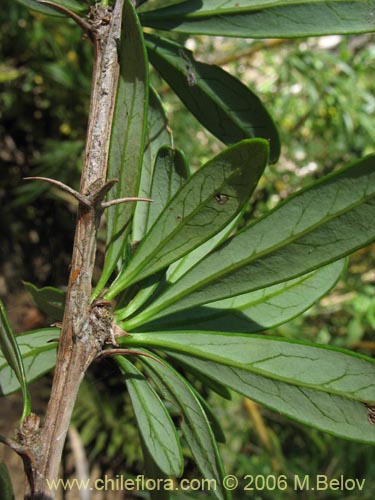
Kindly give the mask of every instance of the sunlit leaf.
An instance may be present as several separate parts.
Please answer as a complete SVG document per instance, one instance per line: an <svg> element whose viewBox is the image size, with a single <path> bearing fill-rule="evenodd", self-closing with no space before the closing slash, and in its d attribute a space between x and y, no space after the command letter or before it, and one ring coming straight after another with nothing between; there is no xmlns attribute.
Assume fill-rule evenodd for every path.
<svg viewBox="0 0 375 500"><path fill-rule="evenodd" d="M247 138L259 137L267 139L270 144L270 163L276 162L280 153L280 143L277 129L270 115L258 97L241 82L218 66L202 63L195 60L192 53L184 47L176 43L151 35L147 35L146 40L150 61L161 75L168 83L191 112L209 131L226 144L232 144Z"/></svg>
<svg viewBox="0 0 375 500"><path fill-rule="evenodd" d="M316 182L292 196L261 218L237 233L230 241L207 256L171 286L144 311L139 316L139 321L143 323L147 320L222 299L246 293L289 280L311 271L351 253L375 240L375 156L371 155Z"/></svg>
<svg viewBox="0 0 375 500"><path fill-rule="evenodd" d="M267 163L268 146L266 141L259 139L243 141L225 150L207 163L192 176L187 181L165 208L140 245L124 273L119 276L106 294L107 298L112 299L128 285L145 278L164 268L198 246L225 227L234 217L244 209Z"/></svg>
<svg viewBox="0 0 375 500"><path fill-rule="evenodd" d="M157 10L146 12L141 17L143 25L165 30L172 30L189 34L202 34L239 37L264 38L299 37L303 36L374 32L375 1L353 0L349 1L337 0L326 1L320 0L244 0L240 1L234 0L225 1L219 0L189 0Z"/></svg>

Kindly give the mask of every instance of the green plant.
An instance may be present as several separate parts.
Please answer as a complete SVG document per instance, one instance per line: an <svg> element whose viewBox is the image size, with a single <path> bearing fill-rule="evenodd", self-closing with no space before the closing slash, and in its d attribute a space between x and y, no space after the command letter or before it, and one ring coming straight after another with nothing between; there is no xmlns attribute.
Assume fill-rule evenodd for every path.
<svg viewBox="0 0 375 500"><path fill-rule="evenodd" d="M38 304L62 324L57 362L55 358L57 328L42 329L19 336L16 341L2 307L2 336L1 389L6 395L22 387L25 400L24 417L16 440L3 440L24 457L32 497L51 497L47 482L56 479L64 439L80 382L93 359L113 355L124 378L139 427L147 476L166 480L166 476L181 476L184 468L180 439L169 413L171 404L181 416L179 430L203 476L216 483L215 498L230 498L217 445L220 430L204 400L178 369L190 373L223 395L232 389L296 420L339 436L374 444L375 364L371 358L341 349L259 334L302 313L336 284L344 268L347 255L375 240L375 155L369 155L300 190L259 219L240 224L266 165L277 161L281 150L277 129L259 98L238 80L220 68L200 62L182 44L155 34L158 29L169 32L246 37L292 37L339 33L357 33L373 31L375 1L246 1L242 2L190 1L159 8L159 2L139 2L138 11L129 0L117 0L112 13L105 0L93 8L87 22L80 17L86 7L76 1L44 2L18 1L47 14L59 12L73 17L96 47L90 115L80 193L56 180L37 177L67 191L79 201L77 227L67 294L27 285ZM183 153L173 145L171 131L159 96L149 84L148 59L195 117L227 147L192 174ZM30 408L27 384L56 365L49 408L42 428ZM99 219L105 210L107 226L107 245L102 273L93 291L91 286ZM155 498L168 498L169 491L157 491Z"/></svg>

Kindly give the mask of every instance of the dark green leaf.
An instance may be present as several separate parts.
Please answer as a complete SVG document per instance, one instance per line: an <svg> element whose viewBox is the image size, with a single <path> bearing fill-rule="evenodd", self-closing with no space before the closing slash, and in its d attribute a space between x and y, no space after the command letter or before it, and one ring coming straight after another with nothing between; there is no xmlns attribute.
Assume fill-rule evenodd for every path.
<svg viewBox="0 0 375 500"><path fill-rule="evenodd" d="M24 282L25 287L30 294L41 311L56 320L62 320L64 311L65 297L65 292L57 288L51 287L47 287L39 288L32 284L28 282Z"/></svg>
<svg viewBox="0 0 375 500"><path fill-rule="evenodd" d="M145 444L154 460L165 474L170 475L181 475L183 468L183 463L182 454L177 434L172 421L164 405L158 396L143 375L136 369L132 363L123 357L116 356L116 359L121 369L126 375L126 382L130 397L138 424L139 429Z"/></svg>
<svg viewBox="0 0 375 500"><path fill-rule="evenodd" d="M214 479L217 487L212 493L213 496L221 500L230 498L229 492L224 489L222 485L223 483L224 471L219 451L206 415L199 401L190 385L169 365L163 360L159 358L159 362L151 358L143 357L142 362L151 368L173 398L180 411L183 418L181 429L187 443L190 448L195 461L203 477L207 479Z"/></svg>
<svg viewBox="0 0 375 500"><path fill-rule="evenodd" d="M59 337L60 330L56 328L48 328L27 332L17 336L17 341L20 353L22 357L27 384L40 377L54 368L56 360L56 351L57 343L51 341ZM0 395L8 395L20 389L20 383L4 357L0 355Z"/></svg>
<svg viewBox="0 0 375 500"><path fill-rule="evenodd" d="M124 4L120 48L120 72L114 112L108 163L108 179L118 179L118 184L109 192L108 199L131 197L137 196L139 187L143 154L145 143L148 100L148 65L141 27L131 1L126 0ZM103 271L93 296L98 295L111 275L119 260L126 242L126 232L129 228L129 224L135 208L135 202L114 205L106 210L107 222L107 247Z"/></svg>
<svg viewBox="0 0 375 500"><path fill-rule="evenodd" d="M375 240L375 156L372 155L322 179L297 193L278 206L274 210L237 233L230 241L207 256L171 286L137 317L140 323L152 319L207 303L253 291L291 279L311 271L351 253Z"/></svg>
<svg viewBox="0 0 375 500"><path fill-rule="evenodd" d="M161 333L157 332L147 333L133 333L131 337L126 337L124 344L132 346L150 346L160 348L167 351L176 351L188 355L209 360L243 370L272 379L303 387L307 387L347 398L371 403L375 403L375 361L371 358L341 349L266 336L228 333L183 331L179 332ZM220 381L227 385L224 378Z"/></svg>
<svg viewBox="0 0 375 500"><path fill-rule="evenodd" d="M14 500L14 496L13 489L11 481L6 464L0 462L0 496L2 500Z"/></svg>
<svg viewBox="0 0 375 500"><path fill-rule="evenodd" d="M266 165L268 149L266 141L259 139L245 140L227 149L206 164L192 176L186 182L166 207L140 245L125 271L114 283L106 294L106 298L113 298L130 284L145 278L164 268L201 244L217 233L244 209Z"/></svg>
<svg viewBox="0 0 375 500"><path fill-rule="evenodd" d="M16 0L17 2L30 9L34 11L53 16L63 16L62 12L50 6L43 4L43 2L39 2L36 0ZM83 13L87 10L87 6L82 4L75 0L50 0L55 4L60 5L76 13Z"/></svg>
<svg viewBox="0 0 375 500"><path fill-rule="evenodd" d="M31 401L26 378L24 365L19 346L14 333L9 322L4 306L0 299L0 346L3 357L2 361L0 355L0 366L5 364L8 371L15 378L16 378L22 390L23 398L23 411L21 421L22 421L31 413ZM0 377L0 391L3 384Z"/></svg>
<svg viewBox="0 0 375 500"><path fill-rule="evenodd" d="M218 66L205 64L194 60L193 54L183 46L155 36L147 35L146 41L150 60L160 74L168 83L196 118L212 133L226 144L232 144L246 138L261 137L270 141L270 162L276 162L280 153L280 142L276 127L272 119L258 97L241 82Z"/></svg>
<svg viewBox="0 0 375 500"><path fill-rule="evenodd" d="M251 333L272 328L288 321L305 311L330 290L337 282L345 266L345 260L340 260L294 279L285 282L248 293L210 303L165 317L145 325L141 328L148 331L152 329L158 331L166 329L180 330L181 329L208 330L244 333ZM132 320L121 324L125 330L132 330Z"/></svg>
<svg viewBox="0 0 375 500"><path fill-rule="evenodd" d="M296 37L316 35L360 33L374 31L375 1L351 0L352 1L334 0L329 1L317 0L243 0L239 2L235 0L224 1L218 0L189 0L171 6L142 14L142 24L158 29L172 30L189 34L204 34L224 36L259 38L269 38Z"/></svg>
<svg viewBox="0 0 375 500"><path fill-rule="evenodd" d="M146 136L147 140L143 157L143 163L141 171L140 185L138 193L139 197L151 197L151 187L154 171L155 159L160 148L165 145L172 145L172 136L161 100L154 89L150 87L148 114L147 132ZM150 209L153 210L153 204L145 203L137 203L135 210L133 220L132 238L134 243L138 243L143 238L147 224L148 216Z"/></svg>

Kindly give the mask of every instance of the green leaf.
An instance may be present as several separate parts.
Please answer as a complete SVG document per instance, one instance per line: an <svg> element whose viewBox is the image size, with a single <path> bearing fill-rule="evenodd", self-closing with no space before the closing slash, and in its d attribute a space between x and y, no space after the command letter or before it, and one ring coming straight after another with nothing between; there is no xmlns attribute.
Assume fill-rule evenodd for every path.
<svg viewBox="0 0 375 500"><path fill-rule="evenodd" d="M43 14L54 16L63 16L62 12L50 6L44 4L35 0L15 0L20 4L34 11L39 12ZM82 5L82 4L75 0L51 0L54 4L59 5L68 9L73 12L78 13L86 13L87 9L86 5Z"/></svg>
<svg viewBox="0 0 375 500"><path fill-rule="evenodd" d="M328 1L320 0L244 0L240 2L233 0L226 1L218 0L188 0L168 7L143 13L141 19L143 25L158 29L175 31L190 34L203 34L225 36L259 38L274 38L310 36L337 34L374 32L375 1L351 0L352 1L335 0Z"/></svg>
<svg viewBox="0 0 375 500"><path fill-rule="evenodd" d="M221 231L201 245L168 267L166 275L168 282L173 283L178 280L181 276L187 272L196 264L228 238L238 225L244 214L241 212Z"/></svg>
<svg viewBox="0 0 375 500"><path fill-rule="evenodd" d="M375 444L375 426L369 422L367 409L361 402L324 392L317 391L304 387L300 387L264 377L251 373L240 368L229 367L215 362L173 352L173 357L182 362L197 369L221 382L225 381L227 386L237 392L275 411L283 414L295 420L342 438L371 444Z"/></svg>
<svg viewBox="0 0 375 500"><path fill-rule="evenodd" d="M191 356L211 360L217 363L241 369L268 378L303 387L307 387L317 390L369 403L375 403L375 361L371 358L342 349L319 345L259 335L253 335L215 332L198 332L186 331L180 332L170 332L134 333L123 341L124 345L162 348L166 352L175 351ZM221 382L227 384L224 378Z"/></svg>
<svg viewBox="0 0 375 500"><path fill-rule="evenodd" d="M148 232L169 202L182 187L189 175L189 170L184 156L182 152L169 146L163 146L158 152L155 162L155 166L150 195L153 202L150 208L146 228L146 233Z"/></svg>
<svg viewBox="0 0 375 500"><path fill-rule="evenodd" d="M144 472L147 478L151 478L155 480L163 479L163 486L167 484L167 476L163 473L155 462L143 440L141 435L141 441L142 449L144 460ZM150 499L153 500L170 500L170 494L167 488L160 487L162 488L153 489L149 491ZM173 483L174 479L168 479Z"/></svg>
<svg viewBox="0 0 375 500"><path fill-rule="evenodd" d="M28 384L37 379L54 368L56 361L56 342L50 342L59 337L60 330L56 328L46 328L27 332L17 336L18 347L23 361L25 376ZM20 382L7 362L5 357L0 355L0 395L8 395L20 389L21 387Z"/></svg>
<svg viewBox="0 0 375 500"><path fill-rule="evenodd" d="M181 413L183 420L181 426L182 431L196 463L202 475L206 479L214 479L217 487L212 493L213 496L221 500L230 498L230 493L223 488L224 469L216 442L206 415L191 386L168 364L160 358L157 358L159 362L151 358L143 357L141 361L153 371L166 389L172 396Z"/></svg>
<svg viewBox="0 0 375 500"><path fill-rule="evenodd" d="M148 65L141 27L131 1L126 0L124 4L120 48L120 76L117 90L110 144L108 164L108 179L118 179L118 184L109 192L108 200L120 198L137 196L139 187L142 162L145 143L148 100ZM129 224L135 208L135 202L113 205L106 209L107 227L107 247L103 271L93 296L98 295L105 285L118 262L126 242L126 232L129 228Z"/></svg>
<svg viewBox="0 0 375 500"><path fill-rule="evenodd" d="M150 86L148 113L148 118L145 150L143 157L143 163L141 171L140 185L138 193L138 197L151 197L151 186L153 177L155 161L158 152L161 147L165 145L172 145L172 136L161 100L155 90ZM151 207L153 210L153 204L145 203L138 203L136 206L133 219L132 237L134 244L142 240L146 229L148 216Z"/></svg>
<svg viewBox="0 0 375 500"><path fill-rule="evenodd" d="M9 322L4 305L0 299L0 346L3 356L3 360L12 376L15 376L22 390L23 398L23 411L21 419L21 423L31 412L31 400L26 378L24 365L19 346L14 333ZM0 392L2 387L1 378L0 380Z"/></svg>
<svg viewBox="0 0 375 500"><path fill-rule="evenodd" d="M0 496L2 500L14 500L14 496L13 489L11 481L7 467L5 463L0 462Z"/></svg>
<svg viewBox="0 0 375 500"><path fill-rule="evenodd" d="M227 243L207 256L156 299L149 307L138 316L139 323L207 303L250 292L294 278L341 258L370 243L375 240L375 156L371 155L316 182L287 199L272 211L240 231Z"/></svg>
<svg viewBox="0 0 375 500"><path fill-rule="evenodd" d="M48 287L38 288L33 284L28 282L24 282L25 287L32 297L39 309L46 314L56 320L62 320L64 312L65 298L65 292L57 288L53 287Z"/></svg>
<svg viewBox="0 0 375 500"><path fill-rule="evenodd" d="M219 419L209 404L193 386L190 386L196 396L200 402L205 412L216 441L220 443L226 443L226 439L220 423ZM210 380L218 385L216 381L209 379L206 376L206 380ZM204 379L204 375L200 372L196 373L200 373L200 377ZM225 386L222 386L227 390L228 390ZM227 398L227 399L231 399L231 397ZM232 394L228 391L230 395Z"/></svg>
<svg viewBox="0 0 375 500"><path fill-rule="evenodd" d="M194 60L193 54L183 46L155 36L147 34L146 43L150 60L160 74L168 83L190 111L209 131L226 144L232 144L246 138L260 137L267 139L270 143L270 162L276 162L280 154L280 142L277 129L271 117L257 96L241 82L218 66L205 64Z"/></svg>
<svg viewBox="0 0 375 500"><path fill-rule="evenodd" d="M156 158L152 181L151 192L147 193L153 200L146 218L144 221L144 233L147 233L157 218L171 199L182 186L188 175L188 167L182 152L169 146L162 146L159 151ZM159 285L164 279L164 273L159 273L150 277L142 284L142 288L130 302L123 308L116 309L116 318L123 318L130 315L139 308L152 296Z"/></svg>
<svg viewBox="0 0 375 500"><path fill-rule="evenodd" d="M142 374L136 369L132 363L123 357L116 356L116 359L121 369L126 375L126 382L132 404L142 438L155 462L164 474L180 476L183 470L183 463L182 454L177 434L172 421L164 405L156 393Z"/></svg>
<svg viewBox="0 0 375 500"><path fill-rule="evenodd" d="M178 329L210 330L243 333L252 333L272 328L288 321L305 311L330 290L337 282L345 266L345 260L340 260L294 279L253 292L209 303L168 316L145 325L141 328L148 331L153 330L160 331L167 329L180 330ZM127 331L132 329L132 319L120 325Z"/></svg>
<svg viewBox="0 0 375 500"><path fill-rule="evenodd" d="M233 218L244 209L266 165L268 148L266 141L259 139L245 140L227 149L208 162L192 176L188 180L165 208L138 248L124 273L120 275L107 292L106 297L112 299L122 290L131 284L147 277L164 268L204 242L223 228Z"/></svg>

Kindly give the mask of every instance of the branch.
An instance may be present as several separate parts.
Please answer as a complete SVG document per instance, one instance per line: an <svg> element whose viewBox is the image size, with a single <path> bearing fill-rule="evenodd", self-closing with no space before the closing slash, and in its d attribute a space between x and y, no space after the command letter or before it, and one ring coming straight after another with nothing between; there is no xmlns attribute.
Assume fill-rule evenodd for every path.
<svg viewBox="0 0 375 500"><path fill-rule="evenodd" d="M92 279L96 250L96 240L99 221L96 213L103 208L100 205L106 193L115 181L106 182L106 172L113 112L119 74L119 70L116 41L121 36L121 22L124 0L117 0L113 12L100 6L89 14L90 35L94 42L95 54L86 146L79 193L57 181L43 179L70 193L79 201L70 275L67 291L65 308L54 378L44 424L25 445L25 470L31 470L31 498L53 498L46 482L58 479L58 474L63 448L79 386L90 364L103 349L112 330L113 318L108 304L90 303L92 288ZM65 11L84 29L88 29L86 23Z"/></svg>

